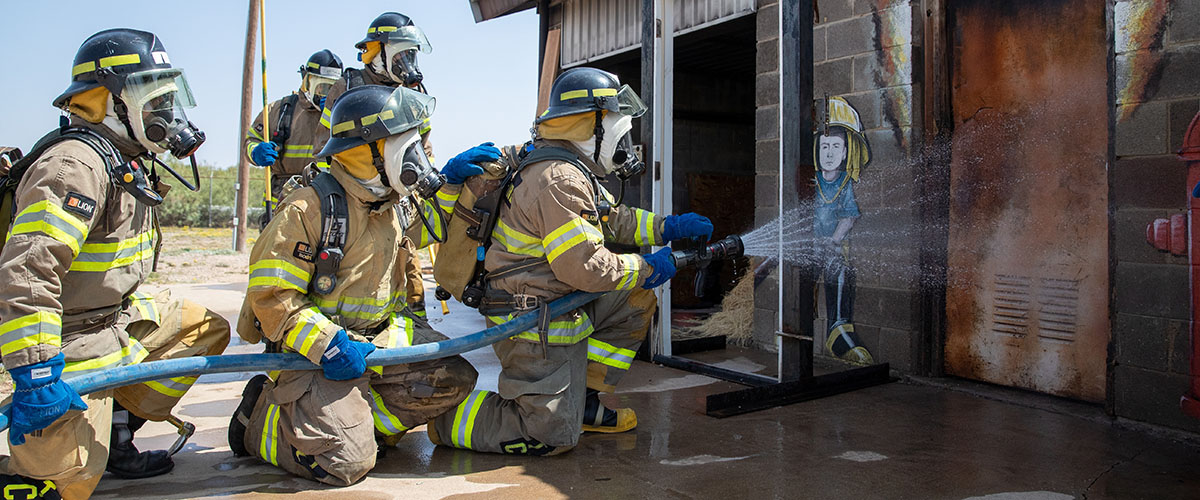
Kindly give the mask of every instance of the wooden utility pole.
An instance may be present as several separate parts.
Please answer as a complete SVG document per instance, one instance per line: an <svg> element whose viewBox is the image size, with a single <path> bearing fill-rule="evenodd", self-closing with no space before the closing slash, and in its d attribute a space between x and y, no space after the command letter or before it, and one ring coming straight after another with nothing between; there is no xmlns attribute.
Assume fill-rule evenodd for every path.
<svg viewBox="0 0 1200 500"><path fill-rule="evenodd" d="M238 139L251 127L252 113L253 87L255 53L261 0L250 0L247 25L242 78L241 115ZM237 204L235 220L234 249L239 252L244 252L245 246L247 225L250 173L251 164L243 151L239 139L237 148L238 168Z"/></svg>

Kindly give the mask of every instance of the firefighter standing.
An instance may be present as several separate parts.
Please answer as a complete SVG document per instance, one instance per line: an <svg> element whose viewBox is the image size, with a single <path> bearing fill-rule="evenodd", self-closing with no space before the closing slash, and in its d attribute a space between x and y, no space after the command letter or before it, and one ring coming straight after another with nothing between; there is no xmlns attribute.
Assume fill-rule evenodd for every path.
<svg viewBox="0 0 1200 500"><path fill-rule="evenodd" d="M69 113L62 127L40 140L15 192L15 215L0 257L0 342L4 363L16 386L12 399L9 434L12 455L0 465L6 499L36 491L40 497L87 498L106 469L119 477L148 477L169 472L174 464L166 451L140 452L132 445L133 433L147 420L163 420L196 379L184 376L80 396L63 381L72 377L145 361L222 353L228 342L229 325L223 318L189 301L171 301L137 291L152 269L158 241L154 209L169 186L157 182L152 155L168 153L179 159L192 155L205 138L187 119L183 109L194 103L181 69L174 68L156 35L126 28L101 31L86 40L75 55L71 85L53 104Z"/></svg>
<svg viewBox="0 0 1200 500"><path fill-rule="evenodd" d="M302 76L299 90L269 105L271 139L267 142L263 137L263 112L255 118L252 128L246 132L242 146L248 158L256 165L271 168L271 206L275 207L284 196L284 186L292 176L301 175L306 167L314 161L314 145L318 137L327 136L327 129L320 124L322 106L331 87L341 76L343 67L340 58L326 48L313 54L299 70Z"/></svg>
<svg viewBox="0 0 1200 500"><path fill-rule="evenodd" d="M446 340L445 336L400 313L404 306L409 239L430 240L425 223L414 224L407 232L398 219L396 201L410 189L401 179L402 168L437 177L420 144L419 129L433 111L434 99L407 88L366 85L346 91L332 111L332 138L317 156L330 159L330 171L288 197L251 251L249 288L238 326L240 336L254 343L262 336L285 351L296 352L321 365L323 371L284 372L252 379L243 392L243 399L229 426L230 446L237 455L254 455L297 475L334 485L350 485L374 468L377 451L376 438L391 445L410 428L424 423L461 403L473 386L478 373L460 356L404 365L367 368L364 359L375 347L392 348ZM427 201L426 214L439 220L434 227L444 227L445 214ZM330 181L343 188L344 195L321 194ZM345 200L341 210L327 200L340 197ZM340 265L327 259L328 255L342 255Z"/></svg>
<svg viewBox="0 0 1200 500"><path fill-rule="evenodd" d="M613 173L624 180L645 170L632 148L632 121L646 109L629 86L622 86L614 75L592 68L576 68L559 75L552 87L552 105L537 119L534 145L506 196L485 262L489 284L480 308L490 324L503 324L519 314L538 314L544 304L576 290L610 293L566 315L538 320L544 326L493 345L502 365L497 392L475 390L460 406L429 423L428 435L435 444L495 453L549 455L571 450L582 431L624 432L637 426L632 409L611 410L601 404L597 393L612 391L631 363L648 330L657 299L651 290L676 274L669 247L649 255L616 254L604 247L605 242L642 246L661 245L674 239L711 236L712 223L696 214L660 217L650 212L617 204L597 180Z"/></svg>
<svg viewBox="0 0 1200 500"><path fill-rule="evenodd" d="M360 52L359 58L365 64L362 69L348 68L330 90L322 113L321 124L327 128L331 127L330 116L332 107L344 92L361 85L379 85L393 87L406 87L428 95L417 61L417 52L430 53L433 48L422 30L406 15L394 12L387 12L374 19L367 30L366 36L354 45ZM406 302L408 310L422 325L427 326L424 286L421 269L421 263L414 247L408 247L409 260L405 267L408 283ZM422 145L431 164L436 164L431 141L431 124L427 118L418 128ZM403 222L410 224L418 222L414 211L418 203L408 197L402 197L400 214ZM325 135L315 141L315 150L320 150L330 135Z"/></svg>

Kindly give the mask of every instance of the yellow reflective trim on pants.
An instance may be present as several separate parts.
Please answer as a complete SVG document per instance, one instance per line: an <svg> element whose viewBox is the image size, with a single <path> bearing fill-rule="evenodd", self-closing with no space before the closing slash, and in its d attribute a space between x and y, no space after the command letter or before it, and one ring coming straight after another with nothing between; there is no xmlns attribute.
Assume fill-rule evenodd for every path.
<svg viewBox="0 0 1200 500"><path fill-rule="evenodd" d="M471 449L473 428L478 411L487 395L491 391L481 390L475 390L465 401L458 406L453 423L450 439L452 445L459 448Z"/></svg>
<svg viewBox="0 0 1200 500"><path fill-rule="evenodd" d="M29 205L14 218L8 237L24 234L40 233L50 237L70 247L73 256L78 255L89 231L88 225L73 215L69 215L66 210L46 199Z"/></svg>
<svg viewBox="0 0 1200 500"><path fill-rule="evenodd" d="M620 348L594 338L588 338L588 359L612 367L625 370L629 369L636 355L636 351Z"/></svg>
<svg viewBox="0 0 1200 500"><path fill-rule="evenodd" d="M254 263L249 267L250 275L248 287L265 286L293 289L302 293L307 293L307 288L312 274L287 261L278 259L265 259Z"/></svg>
<svg viewBox="0 0 1200 500"><path fill-rule="evenodd" d="M99 370L135 364L139 363L148 356L149 352L135 338L129 338L130 344L118 350L97 358L82 361L66 363L64 370L64 379L69 372L72 377L81 375Z"/></svg>
<svg viewBox="0 0 1200 500"><path fill-rule="evenodd" d="M372 414L376 430L385 435L390 436L397 435L409 429L401 423L399 418L387 410L380 394L373 388L368 386L372 410Z"/></svg>
<svg viewBox="0 0 1200 500"><path fill-rule="evenodd" d="M152 260L155 255L156 238L154 231L146 231L134 237L117 242L99 243L84 243L70 267L70 271L89 272L105 272L146 260Z"/></svg>
<svg viewBox="0 0 1200 500"><path fill-rule="evenodd" d="M641 262L637 256L630 254L618 254L617 256L622 264L621 273L622 271L622 277L615 290L631 290L636 286L639 278L641 266Z"/></svg>
<svg viewBox="0 0 1200 500"><path fill-rule="evenodd" d="M295 352L307 357L312 345L319 337L324 329L334 324L315 308L311 307L300 311L296 324L284 339L284 343Z"/></svg>
<svg viewBox="0 0 1200 500"><path fill-rule="evenodd" d="M266 461L278 467L276 434L280 415L278 405L269 404L263 429L259 452L261 457Z"/></svg>
<svg viewBox="0 0 1200 500"><path fill-rule="evenodd" d="M56 313L45 311L39 311L34 313L13 319L0 324L0 355L7 356L23 349L43 344L61 347L61 317Z"/></svg>
<svg viewBox="0 0 1200 500"><path fill-rule="evenodd" d="M578 318L574 320L551 321L547 333L547 341L551 344L561 344L572 345L590 336L594 331L594 327L586 314L580 313ZM511 337L540 342L540 337L536 329L519 333ZM506 323L516 317L516 312L507 316L487 316L488 319L498 325Z"/></svg>
<svg viewBox="0 0 1200 500"><path fill-rule="evenodd" d="M160 320L157 305L152 296L143 292L135 292L131 297L131 304L138 310L143 320L149 320L157 324Z"/></svg>
<svg viewBox="0 0 1200 500"><path fill-rule="evenodd" d="M548 261L552 263L557 257L581 243L588 241L602 244L604 240L602 233L582 218L576 217L553 231L543 239L542 245L546 252Z"/></svg>

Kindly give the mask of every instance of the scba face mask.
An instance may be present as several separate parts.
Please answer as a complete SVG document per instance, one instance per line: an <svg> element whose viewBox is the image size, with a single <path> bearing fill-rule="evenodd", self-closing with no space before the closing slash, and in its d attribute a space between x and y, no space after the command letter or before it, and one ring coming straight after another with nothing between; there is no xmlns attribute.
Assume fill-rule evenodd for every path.
<svg viewBox="0 0 1200 500"><path fill-rule="evenodd" d="M418 129L414 128L401 134L390 136L384 142L384 160L386 177L390 186L402 196L415 194L423 198L430 198L445 184L445 179L431 164L425 152Z"/></svg>
<svg viewBox="0 0 1200 500"><path fill-rule="evenodd" d="M337 77L321 74L308 73L303 77L301 90L310 101L314 103L318 103L323 98L328 95L329 91L337 81ZM331 68L321 68L323 74L326 69L333 69Z"/></svg>
<svg viewBox="0 0 1200 500"><path fill-rule="evenodd" d="M608 113L602 121L604 131L599 158L602 168L609 174L615 173L622 181L641 174L645 169L644 163L638 157L633 146L631 131L633 117L618 113Z"/></svg>
<svg viewBox="0 0 1200 500"><path fill-rule="evenodd" d="M406 43L394 43L387 46L385 50L387 57L387 70L391 78L405 86L412 86L421 82L423 77L418 65L417 58L418 48Z"/></svg>
<svg viewBox="0 0 1200 500"><path fill-rule="evenodd" d="M136 140L149 151L157 154L168 153L177 158L182 159L193 155L205 140L205 134L189 121L184 110L196 105L181 69L159 69L129 74L121 93L121 99L126 107L131 127Z"/></svg>

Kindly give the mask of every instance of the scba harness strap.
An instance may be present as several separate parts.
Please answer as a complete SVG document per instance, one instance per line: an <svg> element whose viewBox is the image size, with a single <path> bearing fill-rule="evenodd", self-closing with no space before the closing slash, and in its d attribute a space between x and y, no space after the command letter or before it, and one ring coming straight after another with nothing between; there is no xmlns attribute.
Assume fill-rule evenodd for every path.
<svg viewBox="0 0 1200 500"><path fill-rule="evenodd" d="M345 190L331 174L324 172L313 178L312 186L316 191L320 202L322 227L316 253L314 278L310 283L310 293L314 292L321 295L329 295L337 285L336 275L343 257L348 228L348 205Z"/></svg>
<svg viewBox="0 0 1200 500"><path fill-rule="evenodd" d="M276 126L271 129L271 136L270 140L282 148L290 137L292 121L299 96L294 93L281 100L278 122Z"/></svg>

